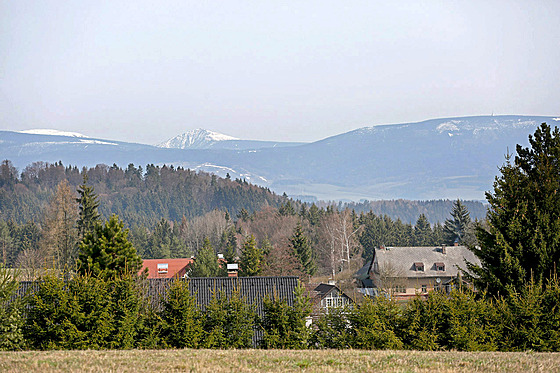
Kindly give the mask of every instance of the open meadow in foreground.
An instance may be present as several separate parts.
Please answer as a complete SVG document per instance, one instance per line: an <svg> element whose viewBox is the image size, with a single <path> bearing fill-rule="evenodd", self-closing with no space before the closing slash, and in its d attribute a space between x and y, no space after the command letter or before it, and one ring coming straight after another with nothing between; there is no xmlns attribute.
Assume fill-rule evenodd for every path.
<svg viewBox="0 0 560 373"><path fill-rule="evenodd" d="M118 351L46 351L0 352L0 372L95 372L99 371L114 372L159 371L166 372L267 372L271 371L324 372L506 372L560 372L560 353L451 352L335 350L308 350L302 351L280 350L140 350Z"/></svg>

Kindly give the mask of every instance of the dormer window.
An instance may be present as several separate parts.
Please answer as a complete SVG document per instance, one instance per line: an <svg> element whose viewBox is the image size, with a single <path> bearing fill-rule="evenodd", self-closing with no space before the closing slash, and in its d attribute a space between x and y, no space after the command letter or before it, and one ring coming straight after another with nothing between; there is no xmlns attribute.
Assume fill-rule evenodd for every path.
<svg viewBox="0 0 560 373"><path fill-rule="evenodd" d="M445 271L445 264L442 262L437 262L436 261L435 266L436 271Z"/></svg>
<svg viewBox="0 0 560 373"><path fill-rule="evenodd" d="M415 270L418 271L422 271L423 273L424 269L424 263L420 262L415 262L414 265Z"/></svg>
<svg viewBox="0 0 560 373"><path fill-rule="evenodd" d="M158 274L167 274L168 272L168 263L158 263L157 266Z"/></svg>

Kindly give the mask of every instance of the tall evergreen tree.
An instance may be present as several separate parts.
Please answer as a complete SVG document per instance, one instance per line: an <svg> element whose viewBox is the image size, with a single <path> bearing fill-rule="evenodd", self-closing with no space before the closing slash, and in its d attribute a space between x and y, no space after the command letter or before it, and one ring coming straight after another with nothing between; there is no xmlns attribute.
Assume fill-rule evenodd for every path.
<svg viewBox="0 0 560 373"><path fill-rule="evenodd" d="M313 275L316 271L316 265L313 256L312 248L306 235L304 234L303 229L301 222L298 222L290 239L290 243L293 250L300 263L302 270L309 275Z"/></svg>
<svg viewBox="0 0 560 373"><path fill-rule="evenodd" d="M436 244L438 243L433 242L432 231L430 224L428 220L424 214L421 214L418 219L414 228L414 237L415 245L420 246L427 246Z"/></svg>
<svg viewBox="0 0 560 373"><path fill-rule="evenodd" d="M104 225L100 224L96 225L94 231L87 233L80 244L80 252L78 260L78 272L81 274L89 274L106 278L119 277L125 274L136 275L142 266L142 260L138 255L136 250L127 238L128 230L123 229L123 224L116 215L112 215L110 219Z"/></svg>
<svg viewBox="0 0 560 373"><path fill-rule="evenodd" d="M516 290L533 279L535 283L544 284L544 279L557 277L560 264L560 131L543 123L529 138L530 147L526 148L517 145L514 163L509 156L504 166L500 168L501 174L495 179L493 192L485 193L490 206L487 217L488 229L478 227L477 232L479 248L471 248L481 262L480 266L470 264L469 268L474 274L475 285L480 289L487 289L490 295L504 293L509 285Z"/></svg>
<svg viewBox="0 0 560 373"><path fill-rule="evenodd" d="M219 276L220 272L220 267L217 258L216 254L208 238L205 238L203 245L196 256L195 261L190 266L190 277L214 277Z"/></svg>
<svg viewBox="0 0 560 373"><path fill-rule="evenodd" d="M77 191L79 196L76 200L79 207L79 217L77 223L78 233L79 239L83 239L86 233L94 231L95 226L100 223L100 215L98 211L99 204L98 197L95 192L93 186L87 185L88 178L86 173L84 171L83 179L83 183L78 187Z"/></svg>
<svg viewBox="0 0 560 373"><path fill-rule="evenodd" d="M257 246L254 235L249 235L246 239L241 250L241 256L240 261L241 273L245 276L258 276L262 272L264 256L262 250Z"/></svg>
<svg viewBox="0 0 560 373"><path fill-rule="evenodd" d="M451 213L451 219L446 219L443 229L444 231L444 235L445 243L451 245L455 243L461 243L464 235L471 221L469 213L466 207L462 204L459 199L454 202Z"/></svg>
<svg viewBox="0 0 560 373"><path fill-rule="evenodd" d="M234 263L236 259L237 255L237 241L235 229L234 225L231 225L223 231L220 241L220 250L224 255L224 257L227 263Z"/></svg>

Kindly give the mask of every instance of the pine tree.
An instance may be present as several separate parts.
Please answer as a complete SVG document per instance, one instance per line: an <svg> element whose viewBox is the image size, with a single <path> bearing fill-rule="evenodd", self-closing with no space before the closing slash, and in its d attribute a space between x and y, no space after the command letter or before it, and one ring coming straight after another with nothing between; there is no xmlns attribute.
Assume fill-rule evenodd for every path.
<svg viewBox="0 0 560 373"><path fill-rule="evenodd" d="M220 269L216 254L215 253L208 238L205 238L202 248L199 251L194 261L190 266L190 277L215 277L220 275Z"/></svg>
<svg viewBox="0 0 560 373"><path fill-rule="evenodd" d="M443 229L444 231L444 235L445 243L451 245L455 243L461 243L464 235L471 221L469 213L466 207L462 204L460 200L454 202L451 213L451 219L446 219Z"/></svg>
<svg viewBox="0 0 560 373"><path fill-rule="evenodd" d="M245 276L258 276L262 272L263 264L263 260L264 256L261 249L257 246L254 235L251 235L246 238L246 240L241 250L241 256L240 261L241 273Z"/></svg>
<svg viewBox="0 0 560 373"><path fill-rule="evenodd" d="M83 178L83 182L77 189L79 196L76 200L79 207L79 218L77 222L78 234L79 239L83 239L86 233L94 231L95 226L100 223L100 215L98 211L99 204L98 197L95 193L93 186L86 185L88 180L87 173L84 172Z"/></svg>
<svg viewBox="0 0 560 373"><path fill-rule="evenodd" d="M494 182L494 191L486 193L490 208L487 216L488 228L477 227L477 236L480 248L471 248L481 262L480 266L470 264L469 268L474 274L475 285L480 289L487 289L490 295L505 294L508 286L513 289L519 289L531 280L538 284L545 284L544 279L557 277L560 259L560 131L543 123L529 138L530 147L526 148L517 145L514 163L509 156L505 165L500 168L501 173Z"/></svg>
<svg viewBox="0 0 560 373"><path fill-rule="evenodd" d="M142 266L142 260L138 255L136 250L131 243L127 240L128 230L123 230L123 224L116 215L112 215L110 219L104 225L100 224L96 225L94 231L87 233L80 244L80 252L78 262L78 272L82 274L88 273L92 275L107 279L115 277L119 277L127 273L133 275L138 273Z"/></svg>
<svg viewBox="0 0 560 373"><path fill-rule="evenodd" d="M300 221L296 226L293 233L292 237L290 239L290 243L293 250L300 263L302 270L306 273L311 276L316 272L316 266L313 258L313 254L311 246L307 237L305 235Z"/></svg>

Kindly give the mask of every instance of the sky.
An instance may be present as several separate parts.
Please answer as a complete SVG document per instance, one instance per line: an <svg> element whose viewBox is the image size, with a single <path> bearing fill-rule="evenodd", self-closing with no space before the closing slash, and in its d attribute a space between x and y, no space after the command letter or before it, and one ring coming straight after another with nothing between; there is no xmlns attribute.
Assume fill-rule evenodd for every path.
<svg viewBox="0 0 560 373"><path fill-rule="evenodd" d="M0 1L0 129L13 130L48 128L82 133L92 137L155 144L192 129L203 128L246 139L286 141L313 141L366 126L420 121L433 118L497 114L560 115L560 1L475 1L375 1L174 1L120 0L41 1Z"/></svg>

